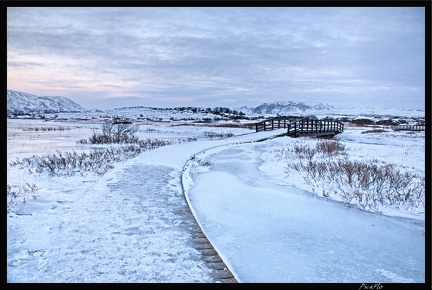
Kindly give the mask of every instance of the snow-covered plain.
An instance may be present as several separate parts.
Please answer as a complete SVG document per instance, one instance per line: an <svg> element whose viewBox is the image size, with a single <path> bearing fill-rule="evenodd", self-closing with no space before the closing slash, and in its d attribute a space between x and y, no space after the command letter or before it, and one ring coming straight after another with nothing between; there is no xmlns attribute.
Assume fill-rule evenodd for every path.
<svg viewBox="0 0 432 290"><path fill-rule="evenodd" d="M425 283L425 207L409 208L384 207L374 212L346 206L337 195L326 198L296 174L286 175L286 162L277 158L276 151L296 142L303 144L316 144L316 138L273 137L285 131L279 130L256 133L248 128L193 126L172 126L171 122L141 123L137 136L141 139L149 138L174 140L194 136L198 141L178 143L147 151L134 158L120 163L102 176L91 173L66 177L54 177L9 165L13 159L64 151L91 151L95 145L79 145L76 141L90 136L101 125L94 121L71 121L66 117L62 120L53 121L8 119L7 166L7 184L37 184L38 198L25 201L15 200L7 214L7 281L13 282L218 282L193 243L192 222L187 215L189 208L209 240L239 282L286 282ZM387 130L383 133L361 133L371 128L347 125L344 132L335 138L346 146L350 159L379 160L396 164L401 169L425 176L425 133ZM44 126L69 128L61 131L23 131L29 127L39 128ZM203 132L232 133L233 137L212 139Z"/></svg>

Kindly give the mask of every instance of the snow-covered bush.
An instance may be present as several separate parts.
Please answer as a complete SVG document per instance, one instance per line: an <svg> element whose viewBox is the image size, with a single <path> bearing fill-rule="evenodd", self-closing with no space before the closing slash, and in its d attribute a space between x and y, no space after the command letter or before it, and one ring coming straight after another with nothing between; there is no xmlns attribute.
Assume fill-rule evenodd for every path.
<svg viewBox="0 0 432 290"><path fill-rule="evenodd" d="M219 133L210 131L206 131L202 133L205 136L203 137L212 138L226 138L234 136L234 134L230 132L226 133Z"/></svg>
<svg viewBox="0 0 432 290"><path fill-rule="evenodd" d="M60 126L58 127L31 127L21 129L24 131L57 131L71 130L71 128L67 127Z"/></svg>
<svg viewBox="0 0 432 290"><path fill-rule="evenodd" d="M27 182L28 183L26 183L22 185L11 185L7 184L7 209L8 213L10 211L10 207L15 204L19 201L21 202L25 202L29 200L37 198L39 196L38 192L40 188L35 185L36 184L31 184Z"/></svg>
<svg viewBox="0 0 432 290"><path fill-rule="evenodd" d="M193 162L192 165L192 167L196 167L203 166L201 167L210 166L214 165L208 160L199 158L195 155L193 155L189 160Z"/></svg>
<svg viewBox="0 0 432 290"><path fill-rule="evenodd" d="M64 153L57 150L55 154L49 154L41 156L33 156L29 158L18 159L10 163L11 166L33 167L37 173L47 172L51 176L71 176L77 173L81 173L82 174L87 171L95 172L100 175L105 174L109 169L113 168L113 163L123 161L136 156L142 152L171 144L172 142L164 140L156 140L148 139L146 140L139 140L134 144L129 144L116 148L112 147L105 149L101 149L90 151L89 153L83 152L79 154L74 151Z"/></svg>
<svg viewBox="0 0 432 290"><path fill-rule="evenodd" d="M389 163L381 163L376 160L350 160L344 146L337 141L326 141L317 141L316 146L294 143L275 151L275 156L286 163L285 169L289 176L294 171L300 173L304 180L314 190L321 191L323 196L330 198L332 194L339 195L349 206L356 205L367 210L377 210L381 207L403 207L407 209L425 207L425 177L414 173L399 170L396 165Z"/></svg>
<svg viewBox="0 0 432 290"><path fill-rule="evenodd" d="M134 134L138 131L139 127L138 125L134 125L130 122L124 121L106 121L102 126L101 133L94 131L92 136L87 139L82 139L77 141L78 143L85 144L100 144L123 143L134 143L138 142L138 138Z"/></svg>

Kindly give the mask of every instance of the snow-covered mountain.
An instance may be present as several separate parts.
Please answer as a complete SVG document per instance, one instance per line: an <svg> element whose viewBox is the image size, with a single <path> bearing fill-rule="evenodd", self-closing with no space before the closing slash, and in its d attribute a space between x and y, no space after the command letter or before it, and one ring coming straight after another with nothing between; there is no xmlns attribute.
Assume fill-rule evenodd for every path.
<svg viewBox="0 0 432 290"><path fill-rule="evenodd" d="M260 115L267 117L277 115L316 115L321 117L328 115L351 115L374 116L399 116L418 117L422 117L426 114L424 110L416 110L404 108L399 108L389 105L386 106L366 107L361 106L357 107L336 107L325 103L315 102L304 102L285 101L281 102L264 103L256 107L250 107L244 106L236 109L243 112L247 115Z"/></svg>
<svg viewBox="0 0 432 290"><path fill-rule="evenodd" d="M24 114L47 113L79 112L87 111L86 109L76 103L65 97L57 96L39 96L23 92L12 90L7 90L7 114Z"/></svg>
<svg viewBox="0 0 432 290"><path fill-rule="evenodd" d="M241 107L241 110L246 111L252 114L276 114L285 115L295 113L307 113L313 111L313 112L320 111L329 111L335 109L333 106L326 104L315 102L303 102L283 101L285 102L264 103L254 108Z"/></svg>
<svg viewBox="0 0 432 290"><path fill-rule="evenodd" d="M357 116L391 116L424 117L426 111L403 108L397 108L390 105L382 107L335 107L326 103L314 102L306 102L284 101L264 103L256 107L252 107L244 106L233 110L225 107L216 107L212 109L195 107L157 108L145 107L141 106L135 107L126 107L103 111L99 110L87 110L78 104L65 97L55 96L57 97L38 96L23 92L12 90L7 90L7 114L11 115L40 114L55 114L59 113L72 114L77 118L97 118L103 115L106 116L120 116L130 118L136 118L150 120L156 119L171 120L187 120L197 119L201 120L242 119L252 120L261 116L268 117L279 115L287 116L290 115L315 115L319 117L330 116L346 116L350 115Z"/></svg>

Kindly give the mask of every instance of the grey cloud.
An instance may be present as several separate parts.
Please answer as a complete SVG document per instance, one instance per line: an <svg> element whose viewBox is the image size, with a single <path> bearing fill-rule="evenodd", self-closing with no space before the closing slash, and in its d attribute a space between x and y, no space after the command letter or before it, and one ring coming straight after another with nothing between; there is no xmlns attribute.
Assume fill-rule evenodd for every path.
<svg viewBox="0 0 432 290"><path fill-rule="evenodd" d="M31 62L25 61L27 62L19 61L9 61L8 59L7 64L7 65L9 68L20 69L27 69L35 67L40 67L45 65L43 63Z"/></svg>
<svg viewBox="0 0 432 290"><path fill-rule="evenodd" d="M293 94L311 97L322 93L340 95L345 94L353 89L368 95L367 84L374 83L373 87L389 87L395 95L398 87L424 87L424 31L418 31L425 21L421 9L397 8L234 8L162 8L138 8L25 8L8 10L8 70L22 69L29 65L43 64L49 58L54 60L72 75L84 75L89 78L82 86L92 83L91 78L111 80L104 87L129 95L144 94L148 96L171 97L177 94L194 99L246 97L257 98L263 95L284 95ZM71 87L80 85L72 80L64 80L64 86L69 81ZM138 88L122 87L125 83L134 84Z"/></svg>

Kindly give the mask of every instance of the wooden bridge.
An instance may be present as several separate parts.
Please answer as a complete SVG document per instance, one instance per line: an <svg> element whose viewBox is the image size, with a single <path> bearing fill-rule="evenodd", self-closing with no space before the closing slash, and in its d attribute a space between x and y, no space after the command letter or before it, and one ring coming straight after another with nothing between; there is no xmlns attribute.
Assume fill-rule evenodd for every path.
<svg viewBox="0 0 432 290"><path fill-rule="evenodd" d="M413 131L425 131L425 125L395 125L397 126L392 126L392 129L396 131L402 130Z"/></svg>
<svg viewBox="0 0 432 290"><path fill-rule="evenodd" d="M287 129L287 136L293 137L308 136L320 136L335 135L343 132L344 128L344 124L340 121L328 120L321 120L304 118L284 117L274 117L276 118L267 119L260 122L256 123L256 132L272 130L277 129Z"/></svg>

